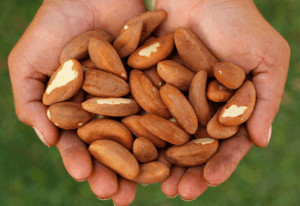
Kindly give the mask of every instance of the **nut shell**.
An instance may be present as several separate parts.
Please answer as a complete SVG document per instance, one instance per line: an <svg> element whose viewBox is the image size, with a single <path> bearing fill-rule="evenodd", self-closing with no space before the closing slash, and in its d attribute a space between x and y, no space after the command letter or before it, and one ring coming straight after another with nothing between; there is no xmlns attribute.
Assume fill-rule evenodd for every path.
<svg viewBox="0 0 300 206"><path fill-rule="evenodd" d="M81 107L81 103L69 102L60 102L62 103L57 103L50 106L47 111L47 115L50 121L60 128L68 130L71 129L76 129L84 125L92 118L92 114L86 111Z"/></svg>
<svg viewBox="0 0 300 206"><path fill-rule="evenodd" d="M84 141L89 144L97 140L106 139L111 140L117 142L125 147L130 150L131 150L133 143L133 138L130 131L121 123L117 121L109 119L97 119L90 122L77 130L78 136Z"/></svg>
<svg viewBox="0 0 300 206"><path fill-rule="evenodd" d="M193 166L200 165L207 162L217 151L219 145L218 140L215 140L211 138L198 138L200 139L195 139L191 141L184 145L171 147L166 151L165 155L168 161L173 164L180 166Z"/></svg>
<svg viewBox="0 0 300 206"><path fill-rule="evenodd" d="M88 149L92 156L101 163L105 165L110 168L123 177L129 180L132 180L136 178L139 174L139 166L137 161L133 155L124 147L118 143L115 142L110 140L97 140L90 145Z"/></svg>
<svg viewBox="0 0 300 206"><path fill-rule="evenodd" d="M93 30L81 34L77 36L68 43L64 48L61 54L60 58L60 62L62 63L67 60L72 58L74 59L81 60L87 57L88 57L88 46L90 39L96 37L105 39L110 42L114 41L113 40L113 36L109 33L101 30Z"/></svg>
<svg viewBox="0 0 300 206"><path fill-rule="evenodd" d="M135 181L142 184L152 184L156 183L161 182L166 179L169 175L170 174L170 170L168 167L161 163L157 161L153 161L145 164L141 164L140 167L140 173L138 177L133 180Z"/></svg>
<svg viewBox="0 0 300 206"><path fill-rule="evenodd" d="M158 152L154 144L148 139L144 137L139 137L134 141L133 146L133 153L136 158L139 162L144 163L152 161L158 158Z"/></svg>

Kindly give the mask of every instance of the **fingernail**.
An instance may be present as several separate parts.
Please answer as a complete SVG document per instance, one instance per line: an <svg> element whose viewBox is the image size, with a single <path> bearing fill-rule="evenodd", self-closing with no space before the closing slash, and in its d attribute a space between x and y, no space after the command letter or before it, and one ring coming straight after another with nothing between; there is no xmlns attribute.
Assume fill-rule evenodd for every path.
<svg viewBox="0 0 300 206"><path fill-rule="evenodd" d="M33 128L34 130L37 135L42 142L48 147L50 147L49 143L47 142L44 136L40 131L38 128L34 127Z"/></svg>
<svg viewBox="0 0 300 206"><path fill-rule="evenodd" d="M206 184L210 187L217 187L219 185L214 185Z"/></svg>
<svg viewBox="0 0 300 206"><path fill-rule="evenodd" d="M272 124L269 129L267 141L267 144L265 145L268 145L270 141L272 133Z"/></svg>
<svg viewBox="0 0 300 206"><path fill-rule="evenodd" d="M97 196L97 199L102 200L106 201L104 200L110 200L112 198L101 198Z"/></svg>
<svg viewBox="0 0 300 206"><path fill-rule="evenodd" d="M180 196L181 200L185 201L185 202L190 202L193 201L194 199L191 200L186 200L184 199ZM195 199L196 199L196 198Z"/></svg>
<svg viewBox="0 0 300 206"><path fill-rule="evenodd" d="M176 195L171 197L169 196L165 196L168 198L172 199L177 197L178 195L179 194Z"/></svg>

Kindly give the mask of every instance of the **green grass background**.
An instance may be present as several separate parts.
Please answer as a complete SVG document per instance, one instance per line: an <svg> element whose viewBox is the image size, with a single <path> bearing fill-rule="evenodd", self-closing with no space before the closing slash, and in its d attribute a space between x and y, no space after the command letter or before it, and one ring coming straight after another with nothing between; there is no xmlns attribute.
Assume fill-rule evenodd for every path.
<svg viewBox="0 0 300 206"><path fill-rule="evenodd" d="M300 138L299 134L300 110L300 43L300 0L255 0L256 4L264 16L288 41L291 47L291 63L284 97L280 110L273 125L273 134L270 146L264 149L253 148L241 163L235 172L227 182L215 188L211 188L202 196L192 202L183 202L179 197L172 199L166 198L160 190L160 184L152 185L146 187L138 186L137 195L134 205L161 205L165 206L182 205L282 205L287 206L300 204ZM68 175L64 168L60 157L55 147L49 149L42 145L32 129L19 122L15 116L11 86L7 66L7 58L10 51L32 19L42 0L12 0L8 1L0 0L0 7L0 184L1 188L0 195L0 206L45 205L112 205L112 201L99 201L91 192L87 182L77 183Z"/></svg>

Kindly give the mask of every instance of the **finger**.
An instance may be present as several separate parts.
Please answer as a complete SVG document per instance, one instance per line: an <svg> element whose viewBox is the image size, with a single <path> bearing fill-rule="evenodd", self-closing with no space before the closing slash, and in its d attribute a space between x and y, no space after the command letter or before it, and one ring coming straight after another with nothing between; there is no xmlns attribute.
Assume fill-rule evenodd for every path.
<svg viewBox="0 0 300 206"><path fill-rule="evenodd" d="M89 178L88 181L91 189L94 194L100 199L109 199L117 192L118 188L118 179L116 173L114 172L110 169L96 161L94 161L94 168L93 172Z"/></svg>
<svg viewBox="0 0 300 206"><path fill-rule="evenodd" d="M216 186L224 182L229 178L236 168L242 159L252 147L253 143L248 139L248 135L247 130L242 126L237 134L227 140L225 140L221 143L217 152L206 164L204 168L204 177L207 184Z"/></svg>
<svg viewBox="0 0 300 206"><path fill-rule="evenodd" d="M66 169L71 176L77 181L81 181L85 180L91 175L92 171L92 161L86 145L77 135L75 131L62 131L60 137L60 138L56 146L61 155L64 164Z"/></svg>
<svg viewBox="0 0 300 206"><path fill-rule="evenodd" d="M162 192L168 197L172 198L177 196L179 194L178 191L178 185L183 174L184 174L186 168L178 166L173 166L170 171L170 173L169 177L162 182L161 185Z"/></svg>
<svg viewBox="0 0 300 206"><path fill-rule="evenodd" d="M178 187L178 191L182 199L190 201L195 199L201 195L207 190L208 186L205 182L203 175L204 166L196 166L194 167L190 167L186 170L179 183Z"/></svg>
<svg viewBox="0 0 300 206"><path fill-rule="evenodd" d="M251 140L259 147L266 147L269 143L271 137L272 127L272 123L279 109L281 101L282 96L284 92L285 83L287 78L287 73L289 65L290 51L289 47L285 40L282 39L282 43L277 46L279 48L272 48L272 51L267 52L272 56L275 56L274 52L280 51L281 55L274 61L270 63L270 59L264 59L260 65L252 72L254 76L252 80L256 88L257 95L257 99L254 111L251 117L247 122L247 126Z"/></svg>
<svg viewBox="0 0 300 206"><path fill-rule="evenodd" d="M122 206L131 204L134 200L135 199L137 183L127 180L121 177L119 179L118 191L113 195L112 199L115 205Z"/></svg>

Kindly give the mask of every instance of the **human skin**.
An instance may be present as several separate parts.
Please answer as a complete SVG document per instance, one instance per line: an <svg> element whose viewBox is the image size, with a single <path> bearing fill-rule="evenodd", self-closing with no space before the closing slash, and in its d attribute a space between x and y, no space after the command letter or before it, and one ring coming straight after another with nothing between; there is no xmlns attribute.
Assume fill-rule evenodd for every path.
<svg viewBox="0 0 300 206"><path fill-rule="evenodd" d="M99 163L92 163L92 159L89 154L86 145L77 135L75 131L59 131L48 119L46 113L47 107L42 104L42 98L48 77L59 67L59 60L60 54L64 46L72 39L79 34L94 29L101 29L109 32L116 36L124 23L130 18L146 10L142 0L72 0L45 0L36 14L33 20L11 52L8 61L10 76L12 84L16 114L20 121L34 128L37 134L43 143L49 147L55 145L59 151L66 169L73 178L78 181L82 181L88 179L92 190L100 200L110 198L118 205L129 205L135 198L136 183L131 182L118 177L114 172ZM106 185L108 189L104 190L102 189Z"/></svg>
<svg viewBox="0 0 300 206"><path fill-rule="evenodd" d="M103 199L112 198L117 205L126 205L133 201L135 194L136 184L121 178L118 180L116 174L104 166L96 162L92 162L85 145L77 136L75 132L70 131L58 132L57 128L46 118L46 108L42 105L41 100L47 77L51 75L59 65L59 55L64 45L75 36L85 31L100 28L116 35L126 19L144 11L143 2L138 0L125 1L119 0L108 1L100 0L85 1L81 0L57 1L53 0L44 2L33 21L10 54L9 59L9 66L13 89L17 116L23 122L33 127L43 142L48 146L56 145L61 154L66 168L70 175L79 181L89 178L91 188L98 198ZM171 5L168 0L157 0L156 8L164 8L168 13L167 21L163 25L158 33L165 33L181 26L187 27L193 30L220 60L233 62L243 67L247 73L251 71L254 76L253 81L257 90L258 99L256 108L252 117L247 124L251 140L258 146L263 147L268 146L272 122L278 110L285 83L288 68L290 51L287 43L263 18L251 0L191 0L187 1L173 0ZM162 190L168 197L179 195L186 200L195 199L207 189L209 185L219 185L228 179L239 163L253 145L245 128L242 128L238 134L231 138L222 142L218 152L205 166L187 168L179 167L174 167L169 178L162 183ZM114 13L118 13L114 18L110 18Z"/></svg>
<svg viewBox="0 0 300 206"><path fill-rule="evenodd" d="M253 76L252 80L256 88L257 94L257 100L255 109L251 117L246 124L247 130L243 127L235 136L222 142L216 155L208 161L204 167L180 168L176 168L176 179L172 175L165 181L161 183L162 190L167 196L172 197L179 194L183 200L191 200L196 198L204 192L208 187L208 185L219 185L228 179L242 159L254 144L260 147L266 147L269 143L271 135L271 125L278 111L283 93L288 71L290 54L290 49L286 40L265 20L256 7L252 0L191 0L187 1L173 0L171 5L168 0L157 0L156 5L156 9L164 9L168 13L168 17L161 27L158 33L163 34L169 31L173 31L178 27L185 27L189 28L197 34L208 48L213 52L220 61L228 61L236 64L245 69L246 73L251 73ZM195 176L198 181L193 181ZM174 178L174 182L169 180Z"/></svg>

